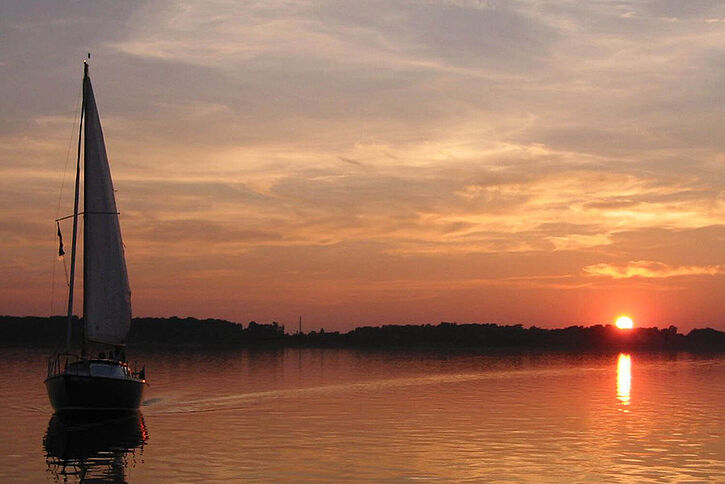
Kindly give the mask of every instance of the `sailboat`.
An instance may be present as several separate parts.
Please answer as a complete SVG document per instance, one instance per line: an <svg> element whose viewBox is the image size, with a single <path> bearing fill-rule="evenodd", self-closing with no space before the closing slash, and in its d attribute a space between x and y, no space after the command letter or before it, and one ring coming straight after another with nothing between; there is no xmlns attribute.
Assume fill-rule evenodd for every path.
<svg viewBox="0 0 725 484"><path fill-rule="evenodd" d="M138 410L146 385L145 368L135 372L129 367L124 350L130 329L131 317L130 288L112 180L99 116L88 71L88 59L84 63L83 92L77 157L73 215L65 218L73 218L73 228L68 298L66 348L64 352L52 355L48 362L48 372L45 383L50 401L56 411L77 410ZM75 278L78 224L80 214L83 218L83 322L80 338L80 353L72 353L74 282ZM83 212L79 212L81 176L81 158L83 158Z"/></svg>

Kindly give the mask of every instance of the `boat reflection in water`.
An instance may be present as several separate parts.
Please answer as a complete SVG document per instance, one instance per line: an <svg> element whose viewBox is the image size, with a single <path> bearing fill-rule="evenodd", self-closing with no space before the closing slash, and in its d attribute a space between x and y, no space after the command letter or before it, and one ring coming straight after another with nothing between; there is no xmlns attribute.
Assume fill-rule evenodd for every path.
<svg viewBox="0 0 725 484"><path fill-rule="evenodd" d="M617 398L621 406L620 411L627 413L628 411L627 407L630 403L631 381L631 355L620 353L618 357L617 368Z"/></svg>
<svg viewBox="0 0 725 484"><path fill-rule="evenodd" d="M57 482L88 482L121 483L126 482L126 470L130 464L132 468L143 453L143 447L148 438L148 432L141 413L137 411L130 412L98 413L100 412L56 413L50 420L43 442L48 470L55 478Z"/></svg>

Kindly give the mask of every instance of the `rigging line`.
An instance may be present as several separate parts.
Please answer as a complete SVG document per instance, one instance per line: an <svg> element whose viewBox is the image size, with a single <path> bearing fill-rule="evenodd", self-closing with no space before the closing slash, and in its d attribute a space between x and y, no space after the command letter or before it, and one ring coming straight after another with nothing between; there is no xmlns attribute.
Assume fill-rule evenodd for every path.
<svg viewBox="0 0 725 484"><path fill-rule="evenodd" d="M55 278L56 267L57 265L54 260L54 262L52 266L51 287L50 294L50 307L49 316L52 317L53 315L54 298Z"/></svg>
<svg viewBox="0 0 725 484"><path fill-rule="evenodd" d="M55 217L57 219L60 212L60 208L67 175L71 149L74 145L77 124L75 121L75 114L79 112L82 99L83 90L82 86L78 93L75 105L73 118L74 118L68 143L66 153L65 162L57 206Z"/></svg>
<svg viewBox="0 0 725 484"><path fill-rule="evenodd" d="M120 215L120 212L100 211L82 211L84 212L80 212L76 215L81 215L90 214L94 215L98 214L107 215ZM58 218L54 221L58 222L61 221L75 217L75 215L69 215L59 218Z"/></svg>
<svg viewBox="0 0 725 484"><path fill-rule="evenodd" d="M79 107L82 102L82 85L77 94L73 115L74 121L71 125L71 131L66 151L65 162L58 198L55 216L56 220L60 212L63 192L70 158L70 153L74 143L76 130L75 115L79 110ZM57 263L57 259L54 255L52 265L52 270L50 294L50 316L53 315L55 291L55 276ZM63 258L63 262L66 279L66 286L69 287L67 264L65 258ZM54 244L56 240L54 236Z"/></svg>
<svg viewBox="0 0 725 484"><path fill-rule="evenodd" d="M68 272L67 261L64 257L63 260L63 265L65 274L66 286L69 287L70 285Z"/></svg>
<svg viewBox="0 0 725 484"><path fill-rule="evenodd" d="M52 267L51 287L50 296L50 309L49 316L53 317L54 313L54 303L55 281L56 269L57 265L55 262ZM58 258L62 260L64 270L66 287L69 287L69 279L68 272L67 261L65 257L62 256Z"/></svg>

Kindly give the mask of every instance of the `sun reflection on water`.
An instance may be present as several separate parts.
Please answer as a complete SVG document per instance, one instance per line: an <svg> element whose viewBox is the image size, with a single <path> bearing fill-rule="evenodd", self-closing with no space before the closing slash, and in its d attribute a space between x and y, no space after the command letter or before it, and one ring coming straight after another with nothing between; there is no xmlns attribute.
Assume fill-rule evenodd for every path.
<svg viewBox="0 0 725 484"><path fill-rule="evenodd" d="M617 398L622 406L625 407L630 404L631 380L631 356L628 354L620 353L618 357L617 368ZM619 409L624 412L629 412L626 408Z"/></svg>

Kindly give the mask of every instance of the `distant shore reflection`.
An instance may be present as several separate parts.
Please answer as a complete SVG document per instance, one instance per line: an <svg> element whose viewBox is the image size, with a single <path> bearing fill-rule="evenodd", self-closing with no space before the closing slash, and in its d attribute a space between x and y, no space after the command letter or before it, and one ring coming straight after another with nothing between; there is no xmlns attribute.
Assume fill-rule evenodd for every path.
<svg viewBox="0 0 725 484"><path fill-rule="evenodd" d="M149 436L141 412L103 413L84 413L54 414L50 420L43 442L48 470L54 477L57 482L126 482L126 469L136 464L136 449L140 449L140 455Z"/></svg>
<svg viewBox="0 0 725 484"><path fill-rule="evenodd" d="M631 356L628 354L620 353L618 357L617 368L617 398L621 406L626 407L630 404L631 382ZM625 408L619 409L625 412L629 411Z"/></svg>

